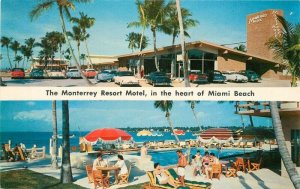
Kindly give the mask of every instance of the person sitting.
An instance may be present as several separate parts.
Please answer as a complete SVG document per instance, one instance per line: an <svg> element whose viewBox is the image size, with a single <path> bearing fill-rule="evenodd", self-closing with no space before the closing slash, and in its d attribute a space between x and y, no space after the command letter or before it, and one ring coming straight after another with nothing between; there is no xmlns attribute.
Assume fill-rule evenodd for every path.
<svg viewBox="0 0 300 189"><path fill-rule="evenodd" d="M103 160L102 154L100 153L98 153L97 156L98 157L94 160L93 165L93 170L97 170L97 167L107 167L107 162Z"/></svg>
<svg viewBox="0 0 300 189"><path fill-rule="evenodd" d="M210 163L209 153L210 152L206 151L204 157L202 159L202 171L206 176L207 179L208 177L208 171Z"/></svg>
<svg viewBox="0 0 300 189"><path fill-rule="evenodd" d="M118 157L118 160L116 164L114 165L119 168L119 169L115 171L115 177L116 179L115 184L119 183L118 182L119 175L120 176L126 174L128 174L128 170L124 160L123 156L119 154L117 157Z"/></svg>
<svg viewBox="0 0 300 189"><path fill-rule="evenodd" d="M193 171L193 175L194 177L198 175L196 174L201 174L200 171L201 169L201 165L199 161L197 160L195 155L192 156L191 166Z"/></svg>
<svg viewBox="0 0 300 189"><path fill-rule="evenodd" d="M155 163L154 165L154 169L153 173L154 175L157 179L159 183L159 184L164 185L164 184L168 184L174 187L175 189L176 187L176 185L173 179L172 179L166 174L164 169L161 167L159 163Z"/></svg>
<svg viewBox="0 0 300 189"><path fill-rule="evenodd" d="M217 157L216 158L214 153L210 153L210 164L218 164L219 163L219 159Z"/></svg>

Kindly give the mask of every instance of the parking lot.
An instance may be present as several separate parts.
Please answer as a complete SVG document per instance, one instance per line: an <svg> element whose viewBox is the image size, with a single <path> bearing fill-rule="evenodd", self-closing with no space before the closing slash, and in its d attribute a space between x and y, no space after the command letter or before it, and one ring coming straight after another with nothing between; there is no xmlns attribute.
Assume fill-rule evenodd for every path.
<svg viewBox="0 0 300 189"><path fill-rule="evenodd" d="M60 87L73 87L88 86L88 84L82 79L12 79L9 77L3 77L2 79L7 86L26 86L41 87L45 86ZM193 87L290 87L290 81L288 80L274 80L264 79L256 83L249 82L245 83L237 83L227 82L224 84L213 83L205 84L197 84L191 83L192 88ZM97 87L119 87L119 85L118 85L113 82L101 82L97 83L94 79L90 79L91 82ZM184 81L180 80L173 80L172 83L172 87L184 87ZM152 87L152 85L147 84L145 80L144 79L140 79L139 81L140 85L136 87Z"/></svg>

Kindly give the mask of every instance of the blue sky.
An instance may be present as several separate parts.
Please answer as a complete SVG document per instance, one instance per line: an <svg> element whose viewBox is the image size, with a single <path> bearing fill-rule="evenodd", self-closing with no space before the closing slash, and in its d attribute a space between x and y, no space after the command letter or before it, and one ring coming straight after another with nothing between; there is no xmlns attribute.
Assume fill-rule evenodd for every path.
<svg viewBox="0 0 300 189"><path fill-rule="evenodd" d="M143 127L166 126L168 124L165 118L164 113L159 110L154 108L153 101L69 101L70 113L70 129L73 130L89 131L97 128L110 127ZM1 111L0 118L1 131L51 131L52 127L51 124L52 116L51 101L2 101L0 104ZM242 126L241 116L234 114L235 109L233 104L227 102L222 104L212 101L204 101L196 105L196 112L201 125L208 126ZM185 101L175 101L171 113L171 117L175 127L184 126L195 127L197 125L189 106ZM272 121L268 118L258 118L254 117L254 122L255 126L270 126ZM58 100L57 105L59 130L61 128L61 102ZM243 116L245 125L249 125L249 120L248 116Z"/></svg>
<svg viewBox="0 0 300 189"><path fill-rule="evenodd" d="M203 40L223 44L246 41L246 15L268 9L282 9L287 20L293 23L299 22L300 18L300 1L279 0L277 1L233 1L229 0L217 1L187 0L182 0L182 7L188 8L193 13L193 18L197 19L200 23L197 27L189 30L191 37L188 41ZM89 42L90 50L91 54L114 55L132 52L127 48L128 44L125 40L125 35L132 31L139 32L142 30L135 28L127 28L127 23L137 20L137 11L134 0L95 0L89 4L78 4L75 11L72 11L72 16L77 16L80 11L86 13L91 17L96 18L96 24L88 31L91 35ZM30 0L1 0L1 35L11 37L23 43L25 38L33 37L39 40L46 32L55 31L61 31L58 12L55 6L45 14L41 15L41 17L32 23L29 18L29 13L38 1ZM158 46L171 45L171 37L164 34L158 33L157 40ZM3 61L2 68L8 67L5 49L2 49ZM151 39L152 35L148 29L146 35ZM39 49L35 49L35 56ZM148 48L153 48L151 44ZM70 29L70 23L67 27Z"/></svg>

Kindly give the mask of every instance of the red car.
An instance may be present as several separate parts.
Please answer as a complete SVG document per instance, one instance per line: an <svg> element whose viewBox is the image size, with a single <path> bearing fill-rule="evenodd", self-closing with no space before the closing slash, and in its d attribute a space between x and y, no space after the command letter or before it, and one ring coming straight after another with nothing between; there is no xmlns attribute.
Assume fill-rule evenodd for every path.
<svg viewBox="0 0 300 189"><path fill-rule="evenodd" d="M14 78L24 78L25 76L25 72L23 68L13 68L11 72L11 76L12 80Z"/></svg>
<svg viewBox="0 0 300 189"><path fill-rule="evenodd" d="M85 69L84 74L87 78L94 78L97 74L97 72L93 69Z"/></svg>
<svg viewBox="0 0 300 189"><path fill-rule="evenodd" d="M192 72L189 74L189 78L190 82L195 83L208 83L208 76L206 74L197 72Z"/></svg>

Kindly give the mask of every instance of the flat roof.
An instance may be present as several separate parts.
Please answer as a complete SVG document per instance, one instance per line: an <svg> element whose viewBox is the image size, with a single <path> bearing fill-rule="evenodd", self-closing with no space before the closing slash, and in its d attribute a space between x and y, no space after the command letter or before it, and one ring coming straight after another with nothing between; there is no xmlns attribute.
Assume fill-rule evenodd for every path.
<svg viewBox="0 0 300 189"><path fill-rule="evenodd" d="M209 47L218 50L222 50L227 53L234 54L240 56L242 56L248 58L254 58L258 60L270 63L278 64L282 64L281 63L275 60L269 59L253 54L236 50L232 48L227 47L213 43L205 41L196 41L192 42L186 43L186 49L188 50L194 48ZM125 54L117 56L115 57L120 58L128 58L140 56L154 55L154 50L144 50L146 51L137 52L129 54ZM173 49L173 46L164 46L166 47L157 48L157 52L161 54L163 52L167 52L171 53ZM181 48L179 44L178 44L174 46L175 50L181 50Z"/></svg>

